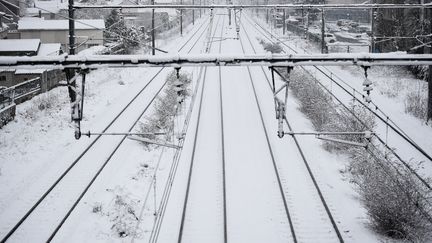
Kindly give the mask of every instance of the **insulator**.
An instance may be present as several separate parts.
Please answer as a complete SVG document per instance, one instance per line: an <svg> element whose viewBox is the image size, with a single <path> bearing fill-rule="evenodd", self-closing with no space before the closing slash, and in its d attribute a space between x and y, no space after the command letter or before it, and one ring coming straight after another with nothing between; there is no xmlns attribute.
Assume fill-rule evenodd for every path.
<svg viewBox="0 0 432 243"><path fill-rule="evenodd" d="M367 92L369 92L373 90L373 87L369 86L366 86L366 88L365 86L363 90Z"/></svg>

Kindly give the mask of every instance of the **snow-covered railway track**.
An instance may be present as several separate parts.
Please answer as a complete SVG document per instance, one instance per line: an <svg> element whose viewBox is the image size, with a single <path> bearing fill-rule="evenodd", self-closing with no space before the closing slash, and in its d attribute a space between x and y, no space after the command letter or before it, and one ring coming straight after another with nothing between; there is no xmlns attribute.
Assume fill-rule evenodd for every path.
<svg viewBox="0 0 432 243"><path fill-rule="evenodd" d="M226 214L225 191L225 168L223 154L219 153L224 150L223 138L224 134L222 121L210 114L220 110L218 101L221 101L220 93L217 93L220 77L220 68L209 68L205 67L200 101L194 140L186 187L178 236L178 242L208 242L209 237L216 242L226 242ZM220 54L225 23L225 18L218 14L218 19L211 39L210 48L210 52L216 52ZM213 117L219 124L215 127ZM211 45L215 43L219 43L219 49L217 50L217 45Z"/></svg>
<svg viewBox="0 0 432 243"><path fill-rule="evenodd" d="M276 173L280 173L283 183L279 184L282 194L287 194L290 199L290 208L294 216L292 221L290 220L292 228L291 229L294 242L315 242L319 239L322 242L344 242L341 232L337 224L325 198L322 192L315 176L304 153L303 149L295 136L293 136L293 140L288 144L293 151L297 150L297 156L291 156L292 163L289 167L284 169L284 165L280 160L278 165L274 164ZM251 83L253 87L257 105L260 110L261 117L263 120L264 131L266 129L262 111L260 107L259 97L256 87L261 88L261 97L266 93L262 91L266 89L271 92L272 90L269 77L263 67L255 68L256 72L252 72L250 68L248 68ZM242 37L246 39L250 46L250 51L256 54L257 52L252 40L242 21L242 30L240 40L244 53L246 54L244 43L242 41ZM305 194L301 192L301 186L290 185L288 177L296 177L301 175L303 183L308 186L308 190L310 194ZM302 219L296 216L296 212L305 211L309 211L309 213L316 213L315 218L311 217L305 217L306 213L298 213L305 218ZM259 78L258 72L264 78L266 85L261 82L257 83L255 88L254 82ZM313 209L307 209L307 201L316 201ZM318 218L323 223L320 227L313 226ZM327 215L327 219L319 216L323 213L323 208ZM292 128L287 119L285 120L290 131ZM299 170L297 174L292 174L295 169ZM283 145L283 142L279 143L275 142L274 144ZM275 151L282 151L276 148L279 146L275 146ZM269 111L272 109L264 109L264 111ZM331 227L326 227L325 225L331 225ZM303 165L305 168L298 168ZM271 102L267 102L270 107ZM269 140L269 145L271 149L270 141ZM275 122L270 124L277 124Z"/></svg>
<svg viewBox="0 0 432 243"><path fill-rule="evenodd" d="M8 212L7 218L2 223L2 230L3 234L1 242L40 242L51 241L72 212L101 173L105 167L126 139L126 136L103 136L99 135L85 148L67 168L41 196L32 200L25 200L24 204L19 206L21 212ZM128 130L130 133L141 118L161 92L166 85L165 75L170 71L164 67L155 71L153 75L148 82L120 111L109 123L103 130L103 132L115 132ZM179 48L179 52L183 51L189 53L193 51L202 38L209 24L207 20L198 25Z"/></svg>

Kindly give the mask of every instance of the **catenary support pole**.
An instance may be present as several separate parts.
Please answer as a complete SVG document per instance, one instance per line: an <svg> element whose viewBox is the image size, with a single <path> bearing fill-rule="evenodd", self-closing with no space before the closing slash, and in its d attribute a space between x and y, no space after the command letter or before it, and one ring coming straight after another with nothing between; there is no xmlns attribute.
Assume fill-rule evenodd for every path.
<svg viewBox="0 0 432 243"><path fill-rule="evenodd" d="M283 9L283 19L282 17L283 24L282 22L283 28L283 34L285 37L286 31L286 9Z"/></svg>
<svg viewBox="0 0 432 243"><path fill-rule="evenodd" d="M269 9L266 9L266 22L268 25L269 21ZM270 0L266 0L266 5L268 5L269 1Z"/></svg>
<svg viewBox="0 0 432 243"><path fill-rule="evenodd" d="M183 9L181 9L180 12L180 33L182 37L183 35ZM181 5L183 4L183 0L180 1Z"/></svg>
<svg viewBox="0 0 432 243"><path fill-rule="evenodd" d="M370 13L371 29L370 47L370 53L374 53L375 47L375 37L374 39L375 31L375 23L376 13L374 8L370 9ZM371 0L371 3L374 3L374 0Z"/></svg>
<svg viewBox="0 0 432 243"><path fill-rule="evenodd" d="M192 9L192 23L194 26L195 22L195 9ZM192 5L195 5L195 0L192 0Z"/></svg>
<svg viewBox="0 0 432 243"><path fill-rule="evenodd" d="M432 65L430 65L429 68L428 86L428 107L427 118L427 122L428 122L432 120Z"/></svg>
<svg viewBox="0 0 432 243"><path fill-rule="evenodd" d="M155 55L156 48L155 45L155 9L152 9L152 29L151 33L152 37L152 55ZM154 5L155 4L155 0L152 0L152 4Z"/></svg>
<svg viewBox="0 0 432 243"><path fill-rule="evenodd" d="M323 54L327 53L326 51L325 34L325 13L323 8L321 11L321 16L322 20L321 25L321 50L322 48L321 53Z"/></svg>
<svg viewBox="0 0 432 243"><path fill-rule="evenodd" d="M69 53L70 55L74 55L75 53L75 29L74 12L75 10L73 6L74 6L74 0L69 0L68 2L68 6L69 24Z"/></svg>
<svg viewBox="0 0 432 243"><path fill-rule="evenodd" d="M428 105L427 118L427 122L431 121L432 119L432 65L429 65L428 85ZM432 10L430 9L428 9L425 14L427 19L431 20L432 18ZM426 46L425 49L425 53L432 53L432 47L430 46ZM429 33L432 33L432 23L430 23L429 26Z"/></svg>

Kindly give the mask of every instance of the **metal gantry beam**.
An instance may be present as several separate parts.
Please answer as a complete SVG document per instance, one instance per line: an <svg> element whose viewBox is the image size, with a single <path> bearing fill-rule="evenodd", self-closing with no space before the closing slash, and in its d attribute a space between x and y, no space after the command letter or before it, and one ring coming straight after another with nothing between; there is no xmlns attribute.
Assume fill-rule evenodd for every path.
<svg viewBox="0 0 432 243"><path fill-rule="evenodd" d="M345 53L343 54L294 54L286 55L280 54L274 55L270 54L258 55L260 54L248 55L217 55L213 54L183 55L178 54L172 55L155 56L149 55L117 55L113 56L105 55L80 56L76 55L50 56L42 57L38 56L28 57L12 57L6 56L0 57L0 68L15 68L36 69L40 68L57 69L66 69L70 68L83 69L94 69L108 67L173 67L196 66L267 66L271 67L316 66L372 66L395 65L401 66L416 65L432 65L432 54L405 54L391 53L387 54L351 53Z"/></svg>
<svg viewBox="0 0 432 243"><path fill-rule="evenodd" d="M279 4L257 5L245 4L247 5L237 5L239 4L230 5L226 4L222 5L221 4L215 5L177 5L160 4L152 5L75 5L74 8L77 9L113 9L117 8L126 9L153 9L151 8L160 9L228 9L273 9L277 8L282 9L312 9L316 8L321 9L409 9L428 8L432 8L432 4L430 3L428 4Z"/></svg>

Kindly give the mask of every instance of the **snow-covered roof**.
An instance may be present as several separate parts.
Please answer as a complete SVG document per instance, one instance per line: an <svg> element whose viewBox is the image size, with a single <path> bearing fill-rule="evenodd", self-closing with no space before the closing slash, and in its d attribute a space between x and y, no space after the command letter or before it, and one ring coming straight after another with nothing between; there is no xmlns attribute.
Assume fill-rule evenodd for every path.
<svg viewBox="0 0 432 243"><path fill-rule="evenodd" d="M15 74L41 74L48 70L46 69L17 69L15 72Z"/></svg>
<svg viewBox="0 0 432 243"><path fill-rule="evenodd" d="M45 10L40 10L43 12L52 12L57 13L62 9L67 9L67 6L68 2L64 0L63 1L59 0L42 0L44 1L39 0L35 0L34 3L35 6Z"/></svg>
<svg viewBox="0 0 432 243"><path fill-rule="evenodd" d="M61 45L60 43L42 43L37 54L39 56L55 56L60 55Z"/></svg>
<svg viewBox="0 0 432 243"><path fill-rule="evenodd" d="M39 48L40 43L40 39L1 39L0 42L0 52L37 52Z"/></svg>
<svg viewBox="0 0 432 243"><path fill-rule="evenodd" d="M18 30L67 30L69 26L68 20L47 20L36 18L27 18L18 21ZM83 20L75 21L75 28L80 30L97 29L105 29L105 24L103 19L85 19Z"/></svg>

